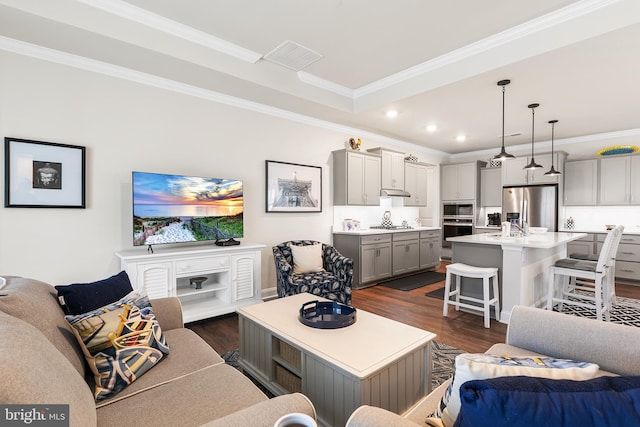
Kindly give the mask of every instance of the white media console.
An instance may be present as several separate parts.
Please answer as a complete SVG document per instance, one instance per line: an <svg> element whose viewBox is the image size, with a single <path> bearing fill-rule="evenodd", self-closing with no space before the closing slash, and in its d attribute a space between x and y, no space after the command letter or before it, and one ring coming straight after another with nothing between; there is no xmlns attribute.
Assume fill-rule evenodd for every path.
<svg viewBox="0 0 640 427"><path fill-rule="evenodd" d="M240 307L261 302L261 251L266 245L244 243L237 246L196 246L176 249L174 248L154 247L154 253L144 252L142 248L122 251L115 253L121 261L121 268L126 271L135 290L145 290L150 299L171 296L176 296L180 299L183 309L183 317L185 323L234 312Z"/></svg>

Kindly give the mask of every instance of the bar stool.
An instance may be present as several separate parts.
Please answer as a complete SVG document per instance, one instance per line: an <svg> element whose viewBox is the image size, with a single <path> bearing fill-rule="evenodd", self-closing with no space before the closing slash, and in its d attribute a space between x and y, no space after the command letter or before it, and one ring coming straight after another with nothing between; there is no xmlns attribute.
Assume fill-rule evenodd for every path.
<svg viewBox="0 0 640 427"><path fill-rule="evenodd" d="M446 266L446 276L444 296L443 316L447 318L449 305L454 305L458 311L460 307L483 312L484 316L484 328L490 328L490 305L495 307L496 320L500 318L498 276L498 268L494 267L478 267L460 263L455 263ZM461 294L460 287L461 277L482 279L483 295L482 299L472 297ZM451 290L451 276L455 274L455 290ZM493 283L493 298L490 299L490 282L491 278ZM473 305L462 302L460 300L478 303L482 304L482 306ZM455 295L455 301L450 299Z"/></svg>

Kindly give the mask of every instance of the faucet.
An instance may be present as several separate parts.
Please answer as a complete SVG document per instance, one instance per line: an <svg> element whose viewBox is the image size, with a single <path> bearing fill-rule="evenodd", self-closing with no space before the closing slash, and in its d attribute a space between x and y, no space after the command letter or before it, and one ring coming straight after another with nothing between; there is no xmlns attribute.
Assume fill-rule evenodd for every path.
<svg viewBox="0 0 640 427"><path fill-rule="evenodd" d="M518 225L516 221L511 222L511 237L525 237L529 235L529 227L526 221L522 221L522 226ZM514 231L515 228L515 233Z"/></svg>

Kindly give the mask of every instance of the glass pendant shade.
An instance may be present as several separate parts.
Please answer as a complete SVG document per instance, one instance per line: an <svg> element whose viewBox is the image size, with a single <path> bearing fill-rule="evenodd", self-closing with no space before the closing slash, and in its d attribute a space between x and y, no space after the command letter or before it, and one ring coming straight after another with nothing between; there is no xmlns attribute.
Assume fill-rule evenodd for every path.
<svg viewBox="0 0 640 427"><path fill-rule="evenodd" d="M534 153L534 140L535 118L535 110L540 104L535 103L533 104L529 104L527 108L530 108L532 112L532 143L531 161L522 169L527 169L531 170L536 169L543 168L543 166L535 162Z"/></svg>
<svg viewBox="0 0 640 427"><path fill-rule="evenodd" d="M505 86L509 84L510 80L502 80L497 83L497 85L502 87L502 144L500 153L493 157L493 160L498 160L502 161L516 158L515 156L506 152L504 144L504 139L505 131L504 133L505 115Z"/></svg>
<svg viewBox="0 0 640 427"><path fill-rule="evenodd" d="M550 170L543 175L548 176L554 176L561 175L561 172L555 170L554 165L554 133L555 123L559 122L557 121L559 120L552 120L548 122L548 123L552 125L552 140L551 138L552 146L552 164Z"/></svg>

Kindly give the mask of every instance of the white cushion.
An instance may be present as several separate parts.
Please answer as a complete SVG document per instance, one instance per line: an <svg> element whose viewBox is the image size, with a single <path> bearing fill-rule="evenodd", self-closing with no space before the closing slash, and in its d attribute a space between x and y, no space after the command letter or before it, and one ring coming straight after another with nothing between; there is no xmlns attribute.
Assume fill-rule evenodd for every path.
<svg viewBox="0 0 640 427"><path fill-rule="evenodd" d="M600 372L597 364L545 357L515 357L464 353L456 357L454 375L450 390L445 394L449 399L442 413L442 421L446 427L453 426L458 415L461 405L459 393L460 386L464 383L471 380L479 380L504 376L524 376L557 379L584 380L593 378Z"/></svg>
<svg viewBox="0 0 640 427"><path fill-rule="evenodd" d="M292 252L294 273L303 273L318 272L323 270L322 253L322 244L314 244L312 245L307 245L303 246L291 245L290 246Z"/></svg>

